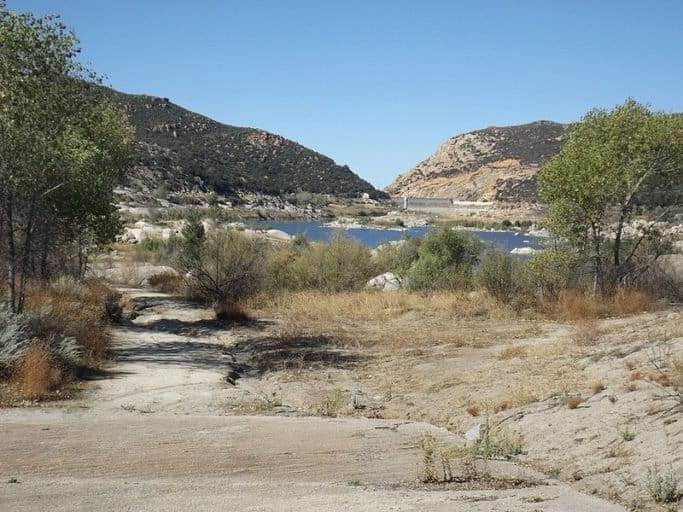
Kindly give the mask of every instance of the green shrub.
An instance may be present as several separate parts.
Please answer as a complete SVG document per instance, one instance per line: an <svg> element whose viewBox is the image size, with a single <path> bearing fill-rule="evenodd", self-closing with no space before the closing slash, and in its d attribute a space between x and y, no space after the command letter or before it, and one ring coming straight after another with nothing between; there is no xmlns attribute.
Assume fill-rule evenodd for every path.
<svg viewBox="0 0 683 512"><path fill-rule="evenodd" d="M234 304L260 291L264 282L270 248L265 241L247 236L240 232L232 230L214 232L198 242L198 247L189 245L183 261L182 271L189 274L187 281L187 289L191 295L213 303L216 312L235 311Z"/></svg>
<svg viewBox="0 0 683 512"><path fill-rule="evenodd" d="M427 291L429 290L467 288L471 286L474 266L478 261L482 248L482 244L478 239L458 233L448 228L444 228L438 231L431 232L425 236L418 250L418 258L408 270L406 278L408 289Z"/></svg>
<svg viewBox="0 0 683 512"><path fill-rule="evenodd" d="M373 257L377 271L377 273L392 272L402 277L406 275L411 265L418 259L418 250L420 239L412 239L402 240L398 243L389 244L385 244L377 248Z"/></svg>
<svg viewBox="0 0 683 512"><path fill-rule="evenodd" d="M551 251L537 253L527 262L526 267L530 281L539 295L543 297L557 298L563 290L570 288L574 282L576 277L576 273L579 263L577 256L569 252Z"/></svg>
<svg viewBox="0 0 683 512"><path fill-rule="evenodd" d="M503 302L509 302L517 296L525 292L525 288L524 277L525 277L524 266L521 262L510 255L500 251L494 250L486 252L482 258L478 268L477 277L478 282L482 286L494 297Z"/></svg>
<svg viewBox="0 0 683 512"><path fill-rule="evenodd" d="M272 256L268 271L268 282L271 289L286 289L291 290L314 289L332 292L355 290L362 288L369 278L373 276L376 270L371 258L369 249L359 242L337 234L330 243L303 244L299 242L293 241Z"/></svg>

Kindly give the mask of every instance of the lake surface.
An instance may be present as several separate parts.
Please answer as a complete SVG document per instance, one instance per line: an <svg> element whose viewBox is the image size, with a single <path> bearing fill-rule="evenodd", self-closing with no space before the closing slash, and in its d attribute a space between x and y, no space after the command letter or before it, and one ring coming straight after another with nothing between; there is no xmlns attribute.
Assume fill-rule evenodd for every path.
<svg viewBox="0 0 683 512"><path fill-rule="evenodd" d="M259 221L248 224L256 228L271 228L283 231L291 235L304 234L309 240L318 241L329 241L335 232L341 231L349 236L358 240L368 247L373 248L387 242L399 240L406 235L412 237L421 237L431 230L439 228L431 227L415 227L402 230L395 230L364 228L338 228L328 227L314 221ZM508 252L513 249L525 247L538 248L541 240L536 237L530 236L514 231L495 232L489 231L463 231L463 233L477 237L486 243L494 243Z"/></svg>

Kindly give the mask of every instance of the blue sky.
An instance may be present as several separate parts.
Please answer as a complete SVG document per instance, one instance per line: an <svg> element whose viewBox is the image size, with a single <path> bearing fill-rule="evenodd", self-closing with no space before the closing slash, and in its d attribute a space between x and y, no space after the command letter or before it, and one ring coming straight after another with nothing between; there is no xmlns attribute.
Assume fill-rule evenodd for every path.
<svg viewBox="0 0 683 512"><path fill-rule="evenodd" d="M254 0L184 0L8 0L9 8L41 14L58 11L81 39L84 60L108 78L108 84L122 91L168 97L174 102L225 123L265 129L286 136L344 163L377 186L383 186L433 152L443 141L456 134L493 125L517 124L542 119L571 122L593 107L609 107L631 97L665 111L683 111L683 0L613 0L558 2L546 0L490 1Z"/></svg>

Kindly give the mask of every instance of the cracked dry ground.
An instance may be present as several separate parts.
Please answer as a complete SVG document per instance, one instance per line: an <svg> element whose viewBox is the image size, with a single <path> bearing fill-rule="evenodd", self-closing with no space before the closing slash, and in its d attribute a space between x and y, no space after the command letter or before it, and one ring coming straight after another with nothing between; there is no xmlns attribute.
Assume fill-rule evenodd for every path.
<svg viewBox="0 0 683 512"><path fill-rule="evenodd" d="M226 326L210 320L210 312L190 303L145 289L122 290L137 302L138 318L113 330L114 363L76 399L32 408L0 410L0 510L17 511L52 510L94 511L99 510L279 510L353 511L368 510L462 511L567 511L571 510L612 511L624 510L621 506L580 491L529 468L506 462L491 462L490 472L501 479L514 478L527 483L514 488L420 486L415 483L421 454L420 440L426 432L445 440L457 440L453 433L425 422L361 417L322 418L309 415L303 396L311 393L279 372L267 372L259 358L280 330L278 318L261 319L244 326ZM337 387L363 364L369 367L374 363L355 360L345 351L335 352L318 339L319 347L312 341L308 349L329 350L333 368L317 368L317 378L335 381ZM316 378L307 384L323 390ZM253 407L255 400L270 406ZM278 392L286 397L273 399Z"/></svg>

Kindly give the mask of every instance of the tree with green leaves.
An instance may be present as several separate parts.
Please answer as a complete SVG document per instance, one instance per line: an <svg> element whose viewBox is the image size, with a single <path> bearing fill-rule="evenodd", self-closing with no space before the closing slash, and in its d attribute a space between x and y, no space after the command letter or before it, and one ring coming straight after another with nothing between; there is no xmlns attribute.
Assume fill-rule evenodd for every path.
<svg viewBox="0 0 683 512"><path fill-rule="evenodd" d="M652 111L634 100L630 99L611 110L596 109L587 113L581 121L572 127L560 153L550 160L539 175L539 195L550 205L549 224L554 233L570 242L580 253L591 261L594 292L612 292L622 284L635 280L650 268L667 249L667 241L661 232L661 222L671 215L673 206L681 204L683 188L683 116Z"/></svg>
<svg viewBox="0 0 683 512"><path fill-rule="evenodd" d="M97 75L79 63L78 39L60 21L58 16L38 17L11 11L0 0L0 184L0 253L4 263L0 276L0 281L6 282L8 304L13 311L22 311L26 281L31 278L46 278L57 269L63 271L68 268L79 275L84 271L87 247L112 240L120 228L117 211L113 203L114 187L122 178L128 166L134 138L126 117L118 109L99 100Z"/></svg>

